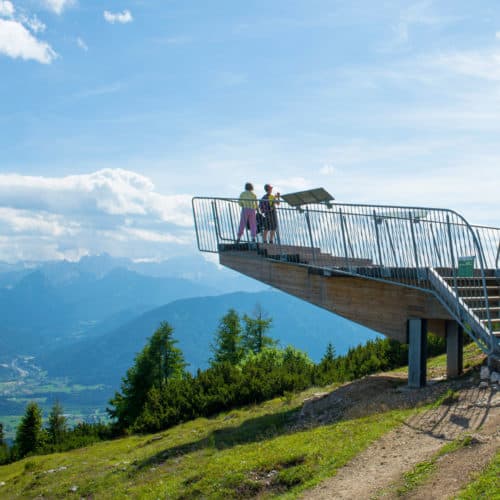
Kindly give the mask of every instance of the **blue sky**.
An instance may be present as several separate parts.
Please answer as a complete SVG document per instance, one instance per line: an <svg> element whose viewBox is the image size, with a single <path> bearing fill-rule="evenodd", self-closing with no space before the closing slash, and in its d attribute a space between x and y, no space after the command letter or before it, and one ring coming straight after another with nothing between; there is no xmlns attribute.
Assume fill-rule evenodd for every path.
<svg viewBox="0 0 500 500"><path fill-rule="evenodd" d="M456 209L472 223L500 226L499 171L500 147L500 6L496 0L469 1L275 0L226 1L178 0L111 1L55 0L0 0L0 260L74 258L102 252L139 259L160 259L195 251L190 203L192 195L237 196L248 179L261 195L264 182L273 183L282 193L323 186L341 202L420 205Z"/></svg>

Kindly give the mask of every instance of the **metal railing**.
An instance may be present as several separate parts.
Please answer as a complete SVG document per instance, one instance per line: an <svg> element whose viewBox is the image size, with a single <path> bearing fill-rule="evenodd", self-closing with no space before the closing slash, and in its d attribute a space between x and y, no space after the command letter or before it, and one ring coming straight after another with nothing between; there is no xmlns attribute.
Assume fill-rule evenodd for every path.
<svg viewBox="0 0 500 500"><path fill-rule="evenodd" d="M302 261L308 265L384 281L425 290L435 295L487 354L499 350L499 343L493 332L500 331L500 301L498 289L500 242L500 228L472 226L458 213L444 209L351 204L309 205L301 209L293 208L282 202L278 208L278 226L276 252L283 254L293 251L306 256ZM195 197L192 201L198 247L201 251L216 253L235 242L240 219L240 207L237 199ZM436 281L436 272L446 286Z"/></svg>

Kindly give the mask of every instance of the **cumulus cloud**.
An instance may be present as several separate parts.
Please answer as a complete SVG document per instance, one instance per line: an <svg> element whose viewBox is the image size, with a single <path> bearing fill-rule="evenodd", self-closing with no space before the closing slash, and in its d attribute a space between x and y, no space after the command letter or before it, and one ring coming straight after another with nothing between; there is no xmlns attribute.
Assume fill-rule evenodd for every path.
<svg viewBox="0 0 500 500"><path fill-rule="evenodd" d="M131 12L128 10L124 10L123 12L113 13L106 10L103 14L106 21L111 24L118 23L124 24L132 22L133 18Z"/></svg>
<svg viewBox="0 0 500 500"><path fill-rule="evenodd" d="M5 17L11 17L14 15L15 9L11 1L5 0L0 0L0 16Z"/></svg>
<svg viewBox="0 0 500 500"><path fill-rule="evenodd" d="M0 53L12 58L19 58L27 60L34 60L44 64L49 64L57 57L56 53L47 42L41 41L34 37L30 31L21 23L14 20L0 19Z"/></svg>
<svg viewBox="0 0 500 500"><path fill-rule="evenodd" d="M0 260L12 260L21 246L20 255L36 254L36 246L44 246L45 254L55 258L78 256L93 253L108 252L112 254L137 258L165 256L175 248L179 249L193 244L191 205L191 197L187 195L166 196L158 193L150 179L137 173L119 169L107 169L87 174L55 178L27 176L15 174L0 174L0 234L8 236L13 244L10 248L0 242Z"/></svg>
<svg viewBox="0 0 500 500"><path fill-rule="evenodd" d="M76 0L44 0L43 3L47 9L59 15L67 8L76 4Z"/></svg>
<svg viewBox="0 0 500 500"><path fill-rule="evenodd" d="M163 221L183 226L191 226L191 221L181 210L190 208L190 197L181 195L167 197L155 192L153 183L146 177L134 172L120 169L106 169L89 174L69 176L60 178L36 177L13 174L0 174L0 198L3 204L11 207L79 214L100 213L115 216L154 216Z"/></svg>

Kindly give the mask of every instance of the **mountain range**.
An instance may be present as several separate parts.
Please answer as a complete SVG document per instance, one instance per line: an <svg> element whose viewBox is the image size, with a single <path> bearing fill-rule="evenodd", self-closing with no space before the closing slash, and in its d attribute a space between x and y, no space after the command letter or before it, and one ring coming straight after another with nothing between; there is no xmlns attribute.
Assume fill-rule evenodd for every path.
<svg viewBox="0 0 500 500"><path fill-rule="evenodd" d="M319 361L330 341L335 347L337 354L342 354L350 348L377 336L374 332L310 304L265 286L200 257L185 257L163 262L134 262L104 255L84 258L77 262L22 263L14 265L0 263L0 333L2 347L0 353L0 380L10 380L13 372L22 377L35 366L37 373L66 379L70 384L99 385L117 389L121 379L147 341L163 320L171 325L191 371L207 367L210 357L210 345L222 317L232 308L240 314L252 315L257 305L272 321L270 333L282 346L292 345L308 353L313 360Z"/></svg>

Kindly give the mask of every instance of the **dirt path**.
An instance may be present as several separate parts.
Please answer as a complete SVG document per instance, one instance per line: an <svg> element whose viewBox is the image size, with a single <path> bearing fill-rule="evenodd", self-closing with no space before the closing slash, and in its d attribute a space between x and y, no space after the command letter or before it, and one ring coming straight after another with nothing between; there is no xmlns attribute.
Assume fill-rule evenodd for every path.
<svg viewBox="0 0 500 500"><path fill-rule="evenodd" d="M439 407L411 417L403 426L387 434L339 470L337 474L303 495L303 499L341 499L402 498L396 494L394 484L401 481L402 474L412 469L417 463L431 459L441 447L461 436L467 435L472 436L472 444L442 457L437 463L437 468L430 480L403 498L422 499L442 499L451 497L470 481L471 474L488 463L500 446L500 393L492 387L479 388L472 380L460 382L459 398ZM367 404L375 409L383 403L387 408L409 404L413 398L429 399L437 390L442 391L453 384L441 384L416 391L391 389L385 380L386 390L374 392L374 386L369 389L375 396L368 399ZM303 418L312 417L317 412L324 417L329 400L335 393L304 406ZM344 414L361 412L355 396L354 403ZM345 395L336 397L346 401ZM378 382L374 376L372 386Z"/></svg>

